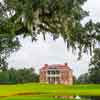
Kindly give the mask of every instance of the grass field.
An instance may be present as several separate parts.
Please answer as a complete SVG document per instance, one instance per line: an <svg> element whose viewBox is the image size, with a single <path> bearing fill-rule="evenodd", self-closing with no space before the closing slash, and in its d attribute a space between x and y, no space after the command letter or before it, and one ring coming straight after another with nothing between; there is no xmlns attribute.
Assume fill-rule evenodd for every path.
<svg viewBox="0 0 100 100"><path fill-rule="evenodd" d="M53 98L53 96L70 96L68 95L75 96L79 95L84 96L100 96L100 85L74 85L70 86L62 85L56 85L42 84L38 84L28 83L30 84L26 84L10 85L0 85L0 100L64 100L62 99Z"/></svg>
<svg viewBox="0 0 100 100"><path fill-rule="evenodd" d="M61 98L57 99L59 98L46 97L39 97L27 96L16 96L14 97L3 98L1 99L0 100L76 100L74 99L63 99Z"/></svg>

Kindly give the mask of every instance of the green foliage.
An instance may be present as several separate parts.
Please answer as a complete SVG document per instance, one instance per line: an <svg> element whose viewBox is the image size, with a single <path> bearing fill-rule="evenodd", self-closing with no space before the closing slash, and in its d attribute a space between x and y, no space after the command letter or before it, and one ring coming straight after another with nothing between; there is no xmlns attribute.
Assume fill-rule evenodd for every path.
<svg viewBox="0 0 100 100"><path fill-rule="evenodd" d="M3 84L10 82L9 81L9 76L8 72L4 71L2 72L0 72L0 83Z"/></svg>
<svg viewBox="0 0 100 100"><path fill-rule="evenodd" d="M17 38L15 37L18 35L24 34L24 36L29 36L29 34L32 38L32 40L37 40L37 35L39 34L43 34L44 40L46 37L44 36L48 33L52 35L54 40L60 36L62 36L65 42L67 42L67 48L73 47L72 48L73 50L79 49L79 58L81 57L81 53L90 51L90 53L91 53L95 46L96 41L100 41L100 34L99 36L100 30L100 23L93 23L91 20L88 22L83 26L81 23L81 22L85 17L89 15L87 11L83 10L82 5L88 0L3 0L3 2L0 2L0 68L4 68L1 70L6 70L7 68L7 64L6 60L9 54L17 48L17 50L19 46L19 42Z"/></svg>
<svg viewBox="0 0 100 100"><path fill-rule="evenodd" d="M18 49L20 46L18 38L15 38L10 36L4 35L0 35L0 70L3 69L1 70L6 71L7 70L7 66L8 64L6 60L7 60L7 56L8 58L10 54L15 51L18 50Z"/></svg>
<svg viewBox="0 0 100 100"><path fill-rule="evenodd" d="M88 73L85 73L81 75L78 77L77 83L80 84L86 84L90 83L89 77Z"/></svg>
<svg viewBox="0 0 100 100"><path fill-rule="evenodd" d="M20 44L17 36L14 35L14 28L15 30L14 25L15 27L14 23L11 22L7 19L9 18L6 18L3 12L5 12L2 10L7 10L2 6L4 5L0 3L0 12L1 10L0 15L0 69L4 70L3 71L7 70L7 64L8 66L6 59L7 61L7 58L10 54L11 53L17 50L18 50L18 49L20 46Z"/></svg>
<svg viewBox="0 0 100 100"><path fill-rule="evenodd" d="M28 69L24 68L25 69L20 69L16 71L16 83L21 83L34 82L38 82L39 80L39 76L36 74L35 74L33 69L32 68Z"/></svg>
<svg viewBox="0 0 100 100"><path fill-rule="evenodd" d="M45 40L45 34L48 33L52 35L54 40L60 36L62 36L65 41L66 43L67 41L67 46L68 48L71 47L75 50L77 48L79 48L80 52L79 51L79 56L81 56L81 52L88 52L89 48L91 53L93 48L96 41L96 40L100 40L98 34L95 33L99 32L98 33L100 32L100 27L99 23L94 24L91 20L83 26L81 23L81 22L85 17L89 15L84 9L83 11L82 5L88 0L4 0L4 4L0 4L2 5L0 9L1 10L1 24L0 26L2 30L5 26L5 28L3 31L3 33L9 33L9 34L13 33L15 36L20 34L24 34L24 36L30 35L32 36L32 40L37 40L37 35L39 34L43 34ZM2 17L3 15L4 17L3 19ZM8 11L9 13L9 14L7 13ZM7 30L10 29L9 31Z"/></svg>
<svg viewBox="0 0 100 100"><path fill-rule="evenodd" d="M79 76L78 81L78 83L84 84L85 82L85 84L89 83L96 84L100 84L100 48L96 48L94 51L94 53L92 57L91 56L90 66L88 72L88 73L83 74ZM92 95L91 100L100 100L100 96L95 97L97 96L93 96Z"/></svg>
<svg viewBox="0 0 100 100"><path fill-rule="evenodd" d="M78 83L90 83L94 84L92 83L99 84L100 84L100 48L96 48L94 51L92 58L91 56L90 66L88 72L88 73L83 74L79 76L78 81Z"/></svg>
<svg viewBox="0 0 100 100"><path fill-rule="evenodd" d="M90 80L93 84L94 83L98 83L99 85L100 81L100 49L98 48L97 47L94 51L94 54L91 58L90 66L92 66L89 68Z"/></svg>
<svg viewBox="0 0 100 100"><path fill-rule="evenodd" d="M38 82L39 81L39 77L38 74L36 74L32 68L26 69L22 69L16 70L12 68L6 71L1 71L0 74L0 84L4 84L2 83L7 84L12 84L21 83L34 82Z"/></svg>

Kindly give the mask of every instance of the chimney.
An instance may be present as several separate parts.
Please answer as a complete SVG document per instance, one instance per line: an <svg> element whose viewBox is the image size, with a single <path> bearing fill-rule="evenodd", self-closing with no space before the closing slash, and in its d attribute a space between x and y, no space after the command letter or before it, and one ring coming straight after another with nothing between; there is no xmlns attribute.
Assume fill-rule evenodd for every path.
<svg viewBox="0 0 100 100"><path fill-rule="evenodd" d="M64 63L66 67L68 64L67 62Z"/></svg>
<svg viewBox="0 0 100 100"><path fill-rule="evenodd" d="M48 64L44 64L45 67L48 67Z"/></svg>

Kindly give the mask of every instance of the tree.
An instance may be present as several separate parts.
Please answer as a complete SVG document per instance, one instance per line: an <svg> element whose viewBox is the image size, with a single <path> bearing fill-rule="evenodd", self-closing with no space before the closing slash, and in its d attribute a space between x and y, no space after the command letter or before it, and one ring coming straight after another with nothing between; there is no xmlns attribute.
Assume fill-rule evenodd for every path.
<svg viewBox="0 0 100 100"><path fill-rule="evenodd" d="M0 84L4 84L9 83L9 75L7 71L2 71L4 72L0 72Z"/></svg>
<svg viewBox="0 0 100 100"><path fill-rule="evenodd" d="M7 58L10 54L11 53L17 50L20 46L20 44L17 36L14 35L14 30L13 25L15 24L9 23L11 22L7 20L9 19L5 16L7 15L4 15L5 8L3 7L3 3L0 2L0 71L2 68L3 71L7 70L7 66L8 64L6 60L7 60Z"/></svg>
<svg viewBox="0 0 100 100"><path fill-rule="evenodd" d="M89 15L87 11L83 10L82 5L88 0L2 0L4 1L0 2L0 50L0 67L5 69L3 69L3 70L7 69L7 65L6 58L9 56L5 56L11 53L11 51L15 50L16 47L20 47L18 46L18 42L16 39L14 42L14 37L15 39L17 35L21 35L22 34L25 36L30 35L32 38L32 40L37 40L37 35L42 33L45 40L46 37L44 36L48 33L52 35L54 40L60 36L62 36L64 40L67 44L67 48L73 47L72 48L74 51L77 47L79 50L79 58L81 57L81 53L84 52L88 52L88 51L92 52L93 49L97 40L100 41L100 35L98 34L100 31L100 23L93 23L91 19L89 22L88 22L83 26L81 23L81 22L85 17Z"/></svg>
<svg viewBox="0 0 100 100"><path fill-rule="evenodd" d="M13 68L10 69L6 70L8 71L1 71L0 74L0 84L13 84L22 83L35 82L39 82L39 75L35 73L33 69L32 68L28 68L20 69L17 70Z"/></svg>
<svg viewBox="0 0 100 100"><path fill-rule="evenodd" d="M78 77L77 83L81 84L85 84L90 83L89 77L88 73L85 73L81 75Z"/></svg>
<svg viewBox="0 0 100 100"><path fill-rule="evenodd" d="M94 51L92 58L91 56L90 66L88 72L88 73L82 75L78 78L78 82L81 83L88 83L88 82L92 84L100 84L100 48L96 48ZM100 96L92 96L88 98L91 98L91 100L100 100Z"/></svg>
<svg viewBox="0 0 100 100"><path fill-rule="evenodd" d="M12 84L16 84L17 83L17 79L16 70L13 68L12 68L8 70L7 71L9 75L9 83Z"/></svg>
<svg viewBox="0 0 100 100"><path fill-rule="evenodd" d="M7 58L10 54L10 53L15 51L18 50L19 46L20 48L19 40L16 38L9 36L0 36L0 70L5 71L7 70L7 66L8 64L6 60L7 60Z"/></svg>
<svg viewBox="0 0 100 100"><path fill-rule="evenodd" d="M91 59L90 65L91 67L89 69L89 73L90 81L93 83L99 84L100 82L100 48L96 48L94 51L94 54Z"/></svg>
<svg viewBox="0 0 100 100"><path fill-rule="evenodd" d="M48 33L52 35L54 39L59 38L57 37L62 36L65 41L66 43L67 41L67 47L69 48L70 46L74 49L78 48L80 50L79 55L80 56L81 56L81 52L87 52L89 48L90 50L91 51L95 44L96 40L100 40L100 35L97 34L97 32L100 32L100 24L98 23L94 24L91 20L83 26L81 23L82 20L87 16L88 16L88 12L84 11L82 7L82 5L88 0L4 0L3 4L2 2L1 5L0 11L1 19L1 23L0 27L1 29L5 27L6 25L6 28L3 31L3 33L8 33L9 35L12 33L15 35L24 34L24 36L30 35L32 36L32 40L36 40L37 39L37 35L42 33L45 40L45 34ZM8 32L9 27L7 27L8 26L10 26L10 30Z"/></svg>
<svg viewBox="0 0 100 100"><path fill-rule="evenodd" d="M28 69L24 68L25 69L20 69L16 71L16 83L23 83L34 82L38 82L39 80L39 75L35 73L33 69L31 68Z"/></svg>
<svg viewBox="0 0 100 100"><path fill-rule="evenodd" d="M88 72L88 73L83 74L79 76L78 81L80 83L91 83L100 84L100 48L96 48L94 51L92 58L91 56L90 66Z"/></svg>

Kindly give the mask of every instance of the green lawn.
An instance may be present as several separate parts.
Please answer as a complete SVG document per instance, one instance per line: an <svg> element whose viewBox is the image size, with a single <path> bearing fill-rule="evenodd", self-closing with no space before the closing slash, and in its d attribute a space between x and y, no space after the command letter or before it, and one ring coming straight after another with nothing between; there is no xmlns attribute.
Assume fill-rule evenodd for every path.
<svg viewBox="0 0 100 100"><path fill-rule="evenodd" d="M0 100L64 100L62 99L50 98L53 96L65 96L72 95L76 96L74 95L90 96L100 96L100 85L74 85L70 86L62 85L56 85L42 84L28 83L30 84L26 84L10 85L0 85ZM2 97L6 97L2 99L1 99ZM46 98L47 97L49 98Z"/></svg>
<svg viewBox="0 0 100 100"><path fill-rule="evenodd" d="M0 100L76 100L74 99L63 99L61 98L57 99L59 98L46 97L39 97L27 96L16 96L14 97L3 98L1 99Z"/></svg>

